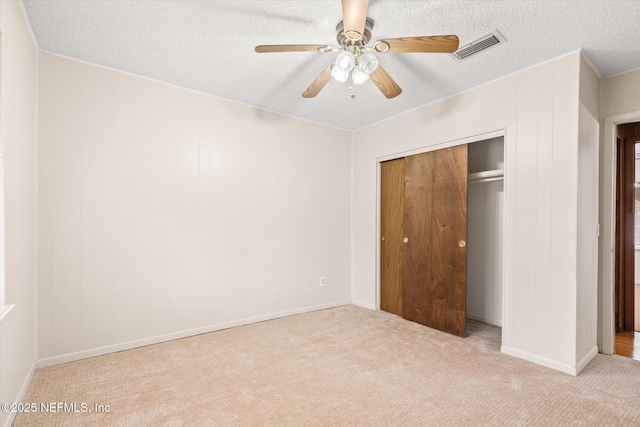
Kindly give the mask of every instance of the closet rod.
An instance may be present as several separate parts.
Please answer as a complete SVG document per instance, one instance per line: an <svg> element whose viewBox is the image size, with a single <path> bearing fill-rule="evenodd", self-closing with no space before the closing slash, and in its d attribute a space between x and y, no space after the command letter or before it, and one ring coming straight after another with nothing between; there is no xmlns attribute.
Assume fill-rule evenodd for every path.
<svg viewBox="0 0 640 427"><path fill-rule="evenodd" d="M473 173L469 173L468 178L469 183L483 182L488 182L500 180L504 179L504 170L500 169L496 170L485 171Z"/></svg>

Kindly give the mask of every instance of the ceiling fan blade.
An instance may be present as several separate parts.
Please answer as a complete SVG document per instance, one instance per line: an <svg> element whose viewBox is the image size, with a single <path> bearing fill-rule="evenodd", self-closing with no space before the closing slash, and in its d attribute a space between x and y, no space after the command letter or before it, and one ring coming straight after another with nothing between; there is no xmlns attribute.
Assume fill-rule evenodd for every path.
<svg viewBox="0 0 640 427"><path fill-rule="evenodd" d="M457 36L453 35L441 35L439 36L426 36L386 39L380 40L375 43L374 48L377 52L383 53L388 51L392 52L407 53L451 53L456 51L459 46L459 40Z"/></svg>
<svg viewBox="0 0 640 427"><path fill-rule="evenodd" d="M317 77L305 91L302 96L305 98L312 98L316 96L324 87L328 83L331 78L331 72L335 64L332 63Z"/></svg>
<svg viewBox="0 0 640 427"><path fill-rule="evenodd" d="M379 65L374 72L370 75L370 79L378 88L382 92L386 98L390 99L395 97L401 94L402 90L397 84L383 68Z"/></svg>
<svg viewBox="0 0 640 427"><path fill-rule="evenodd" d="M347 39L358 40L363 37L367 15L369 0L342 0L343 19L344 29L344 34Z"/></svg>
<svg viewBox="0 0 640 427"><path fill-rule="evenodd" d="M329 52L334 50L331 46L323 45L297 44L292 45L260 45L256 46L255 51L259 53L286 52L295 52L310 51Z"/></svg>

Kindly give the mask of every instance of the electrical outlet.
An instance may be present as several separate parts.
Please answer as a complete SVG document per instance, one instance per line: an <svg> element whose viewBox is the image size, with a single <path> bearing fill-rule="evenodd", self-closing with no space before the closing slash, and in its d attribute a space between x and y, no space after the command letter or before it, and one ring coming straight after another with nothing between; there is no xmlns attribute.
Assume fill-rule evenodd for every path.
<svg viewBox="0 0 640 427"><path fill-rule="evenodd" d="M320 279L320 281L319 286L321 287L325 287L326 285L326 281L325 276L321 276Z"/></svg>

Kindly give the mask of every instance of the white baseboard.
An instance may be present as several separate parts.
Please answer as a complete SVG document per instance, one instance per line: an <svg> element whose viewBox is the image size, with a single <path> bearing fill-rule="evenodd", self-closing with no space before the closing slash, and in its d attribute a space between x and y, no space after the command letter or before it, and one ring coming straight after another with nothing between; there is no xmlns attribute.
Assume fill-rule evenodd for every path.
<svg viewBox="0 0 640 427"><path fill-rule="evenodd" d="M576 368L576 374L579 374L582 370L598 353L598 347L594 346L590 352L579 362Z"/></svg>
<svg viewBox="0 0 640 427"><path fill-rule="evenodd" d="M29 385L31 381L36 368L36 361L31 366L27 375L25 378L17 396L14 403L19 403L23 400ZM4 427L11 427L17 413L18 412L9 412L8 417L5 422Z"/></svg>
<svg viewBox="0 0 640 427"><path fill-rule="evenodd" d="M351 304L351 300L343 300L334 302L273 313L236 320L167 334L111 345L37 360L35 364L35 368L40 368L79 360L131 349L187 337L254 323L330 308Z"/></svg>
<svg viewBox="0 0 640 427"><path fill-rule="evenodd" d="M502 346L501 351L506 354L516 357L553 369L575 376L577 376L584 368L598 353L598 347L594 346L589 352L575 367L532 354L511 348L506 346Z"/></svg>
<svg viewBox="0 0 640 427"><path fill-rule="evenodd" d="M375 305L371 304L356 300L351 300L351 304L365 308L376 311L376 309Z"/></svg>
<svg viewBox="0 0 640 427"><path fill-rule="evenodd" d="M577 368L566 364L533 354L505 346L501 346L501 351L506 354L553 369L566 373L570 375L577 376L578 372L579 372Z"/></svg>

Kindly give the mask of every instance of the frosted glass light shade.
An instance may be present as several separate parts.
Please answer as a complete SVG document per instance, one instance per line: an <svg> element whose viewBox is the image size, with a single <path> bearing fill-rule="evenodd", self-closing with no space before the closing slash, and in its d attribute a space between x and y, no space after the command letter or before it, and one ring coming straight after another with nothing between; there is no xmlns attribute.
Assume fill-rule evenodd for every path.
<svg viewBox="0 0 640 427"><path fill-rule="evenodd" d="M361 70L357 67L352 70L352 77L353 83L357 85L362 84L369 80L369 75Z"/></svg>
<svg viewBox="0 0 640 427"><path fill-rule="evenodd" d="M352 53L348 51L344 51L339 54L336 59L335 68L343 71L348 72L352 70L354 66L354 57Z"/></svg>
<svg viewBox="0 0 640 427"><path fill-rule="evenodd" d="M368 75L372 74L378 67L379 63L376 57L372 53L368 52L363 54L359 56L359 69L364 73Z"/></svg>
<svg viewBox="0 0 640 427"><path fill-rule="evenodd" d="M342 83L346 82L349 76L349 71L347 71L341 70L336 67L334 67L331 72L331 76L336 80Z"/></svg>

